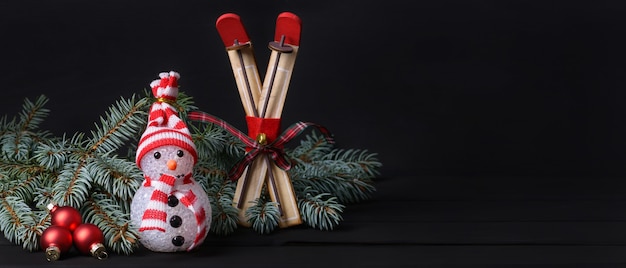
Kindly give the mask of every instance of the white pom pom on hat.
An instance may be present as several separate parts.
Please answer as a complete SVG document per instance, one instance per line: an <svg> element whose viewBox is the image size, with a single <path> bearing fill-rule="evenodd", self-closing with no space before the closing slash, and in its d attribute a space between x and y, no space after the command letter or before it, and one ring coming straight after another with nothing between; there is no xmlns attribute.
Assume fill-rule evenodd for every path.
<svg viewBox="0 0 626 268"><path fill-rule="evenodd" d="M178 95L178 80L180 76L177 72L172 71L159 74L160 79L152 81L150 84L153 93L157 100L151 107L148 118L148 123L146 129L142 135L139 142L136 155L136 163L141 169L141 159L150 151L162 146L173 145L177 146L191 153L194 160L194 165L197 161L197 151L189 130L184 122L179 118L177 109L168 103L170 101L175 101Z"/></svg>
<svg viewBox="0 0 626 268"><path fill-rule="evenodd" d="M155 80L150 83L151 88L154 96L158 98L175 101L178 95L178 83L177 81L180 77L179 73L172 71L168 72L163 72L159 74L160 79Z"/></svg>

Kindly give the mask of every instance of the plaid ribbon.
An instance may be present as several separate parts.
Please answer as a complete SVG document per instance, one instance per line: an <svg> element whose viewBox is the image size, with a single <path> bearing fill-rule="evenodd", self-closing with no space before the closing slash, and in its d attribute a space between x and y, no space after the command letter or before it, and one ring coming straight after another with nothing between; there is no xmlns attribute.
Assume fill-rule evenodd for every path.
<svg viewBox="0 0 626 268"><path fill-rule="evenodd" d="M228 176L232 180L237 180L243 173L246 167L254 160L257 155L262 153L267 154L271 157L279 168L288 171L291 167L291 163L286 157L286 155L282 149L284 145L297 136L309 127L316 127L325 137L328 143L335 143L331 133L324 126L309 122L298 122L290 126L273 141L267 144L261 144L257 141L221 119L217 117L204 112L195 111L188 114L188 118L193 121L205 122L212 123L224 129L232 134L246 145L252 149L230 169Z"/></svg>

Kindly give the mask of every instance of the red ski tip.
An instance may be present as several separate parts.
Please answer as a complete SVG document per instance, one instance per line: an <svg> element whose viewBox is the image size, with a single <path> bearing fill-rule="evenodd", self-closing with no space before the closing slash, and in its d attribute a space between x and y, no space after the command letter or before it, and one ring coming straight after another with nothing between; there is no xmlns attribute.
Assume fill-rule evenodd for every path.
<svg viewBox="0 0 626 268"><path fill-rule="evenodd" d="M218 18L216 22L216 27L219 34L226 48L235 45L242 44L250 42L248 35L242 23L240 18L237 14L231 13L225 13ZM235 40L236 40L238 44L235 44Z"/></svg>
<svg viewBox="0 0 626 268"><path fill-rule="evenodd" d="M284 44L288 44L296 46L299 46L300 42L301 30L302 23L300 18L296 15L290 12L284 12L279 14L277 18L276 24L276 28L274 40L275 42L279 42L284 34Z"/></svg>

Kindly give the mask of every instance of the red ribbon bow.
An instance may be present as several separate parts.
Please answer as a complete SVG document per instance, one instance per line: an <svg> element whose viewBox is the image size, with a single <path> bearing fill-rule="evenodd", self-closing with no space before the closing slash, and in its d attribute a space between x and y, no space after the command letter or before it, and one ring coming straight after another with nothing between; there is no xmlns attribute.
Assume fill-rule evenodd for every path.
<svg viewBox="0 0 626 268"><path fill-rule="evenodd" d="M195 111L188 114L189 119L195 121L212 123L224 129L232 134L244 143L250 149L246 155L235 164L228 174L229 178L234 181L241 177L245 169L254 159L257 155L262 153L267 154L272 158L278 167L286 171L291 168L291 163L287 158L283 150L284 145L304 131L307 128L312 126L317 128L325 137L328 143L335 143L331 133L324 127L314 123L301 121L294 124L289 127L274 140L268 143L261 143L247 135L218 117L203 112Z"/></svg>

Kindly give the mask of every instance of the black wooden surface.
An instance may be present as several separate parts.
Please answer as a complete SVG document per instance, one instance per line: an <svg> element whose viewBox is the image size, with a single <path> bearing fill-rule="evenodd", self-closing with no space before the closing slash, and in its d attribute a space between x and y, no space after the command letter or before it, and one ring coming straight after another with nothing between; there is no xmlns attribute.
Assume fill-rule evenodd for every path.
<svg viewBox="0 0 626 268"><path fill-rule="evenodd" d="M623 211L626 206L623 187L614 187L608 185L624 185L615 178L595 178L597 186L590 186L578 178L477 177L400 176L380 179L377 183L378 190L370 201L347 206L342 224L335 230L328 232L300 226L279 230L269 235L260 235L243 227L227 237L209 237L203 245L193 252L175 253L156 253L141 249L129 256L112 254L107 260L98 260L72 252L56 262L47 262L42 252L29 252L4 240L0 243L3 267L171 267L175 266L252 267L336 267L340 266L357 267L623 267L626 263L626 223ZM555 179L570 187L556 194L554 190L546 190L546 181Z"/></svg>
<svg viewBox="0 0 626 268"><path fill-rule="evenodd" d="M181 73L181 90L195 98L198 107L244 129L243 112L224 47L213 25L218 16L229 11L240 14L254 43L260 72L264 74L270 50L265 49L273 34L275 18L281 11L292 11L303 19L302 41L285 106L283 122L310 121L324 125L334 132L338 147L366 149L377 153L383 165L372 200L347 206L341 226L329 233L300 226L281 230L269 235L259 235L243 227L228 237L210 237L202 247L191 253L165 254L140 250L130 256L113 255L104 262L72 253L59 262L47 263L42 252L31 252L0 238L0 267L175 267L179 266L256 267L626 267L626 116L626 67L626 6L624 1L405 1L401 0L335 1L216 1L22 0L0 2L0 78L2 90L1 115L17 115L25 97L49 96L51 113L41 127L56 134L88 132L115 100L142 92L160 71L174 70Z"/></svg>

